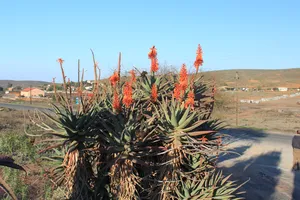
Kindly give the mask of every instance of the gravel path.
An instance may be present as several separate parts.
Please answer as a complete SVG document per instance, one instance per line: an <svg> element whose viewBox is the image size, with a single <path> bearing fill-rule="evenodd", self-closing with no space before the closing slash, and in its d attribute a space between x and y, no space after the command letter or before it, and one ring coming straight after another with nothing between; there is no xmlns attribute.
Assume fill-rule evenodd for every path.
<svg viewBox="0 0 300 200"><path fill-rule="evenodd" d="M257 200L273 199L280 200L300 199L300 172L295 173L291 171L292 165L292 152L291 141L294 134L267 133L259 130L241 129L230 129L223 132L233 137L228 137L225 142L229 143L227 149L238 153L241 155L230 153L228 153L220 157L219 167L224 170L225 173L233 173L233 180L237 180L241 183L245 181L249 180L247 184L242 189L247 190L246 199Z"/></svg>

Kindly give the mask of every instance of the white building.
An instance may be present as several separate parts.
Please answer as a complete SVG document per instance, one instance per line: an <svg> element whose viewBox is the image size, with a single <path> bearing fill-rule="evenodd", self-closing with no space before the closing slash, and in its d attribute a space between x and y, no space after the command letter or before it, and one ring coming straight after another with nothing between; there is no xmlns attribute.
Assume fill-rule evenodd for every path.
<svg viewBox="0 0 300 200"><path fill-rule="evenodd" d="M286 87L278 87L278 90L282 92L288 91L288 88Z"/></svg>

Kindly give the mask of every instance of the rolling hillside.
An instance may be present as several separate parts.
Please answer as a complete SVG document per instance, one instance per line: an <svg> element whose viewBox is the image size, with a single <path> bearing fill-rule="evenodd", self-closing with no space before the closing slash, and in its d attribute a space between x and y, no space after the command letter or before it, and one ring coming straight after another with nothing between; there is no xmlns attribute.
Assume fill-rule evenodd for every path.
<svg viewBox="0 0 300 200"><path fill-rule="evenodd" d="M16 87L17 86L21 86L22 88L29 87L31 85L32 87L43 86L45 84L49 84L48 82L42 81L31 81L23 80L19 81L9 80L0 80L0 87L7 88L8 83L10 83L14 86Z"/></svg>
<svg viewBox="0 0 300 200"><path fill-rule="evenodd" d="M283 87L296 88L300 88L300 68L296 68L292 69L269 70L259 69L243 69L212 71L206 72L202 72L206 80L211 80L214 76L216 79L217 86L235 86L235 76L236 70L239 74L239 83L240 87ZM20 81L8 80L0 80L0 87L6 88L8 83L12 83L14 87L15 86L28 87L31 85L33 87L41 86L45 84L50 84L49 82L41 81L28 81L24 80Z"/></svg>
<svg viewBox="0 0 300 200"><path fill-rule="evenodd" d="M205 78L208 79L215 77L218 86L235 86L235 74L237 70L239 77L239 85L243 87L283 87L296 88L300 88L300 68L295 68L293 69L267 70L260 70L254 69L256 70L248 69L226 70L214 71L204 72Z"/></svg>

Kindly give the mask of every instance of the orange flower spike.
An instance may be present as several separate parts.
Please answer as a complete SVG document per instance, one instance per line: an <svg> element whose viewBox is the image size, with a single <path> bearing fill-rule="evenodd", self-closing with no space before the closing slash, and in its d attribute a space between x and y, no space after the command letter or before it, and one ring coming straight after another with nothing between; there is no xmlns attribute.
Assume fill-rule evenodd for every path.
<svg viewBox="0 0 300 200"><path fill-rule="evenodd" d="M132 70L129 72L131 75L131 82L133 82L131 83L136 82L136 77L135 72L136 71Z"/></svg>
<svg viewBox="0 0 300 200"><path fill-rule="evenodd" d="M174 98L178 100L179 101L181 101L181 87L179 83L177 83L175 84L174 93Z"/></svg>
<svg viewBox="0 0 300 200"><path fill-rule="evenodd" d="M157 72L159 68L158 66L158 62L156 58L152 58L154 59L151 59L151 72Z"/></svg>
<svg viewBox="0 0 300 200"><path fill-rule="evenodd" d="M62 58L58 58L57 61L58 62L61 64L63 64L64 60Z"/></svg>
<svg viewBox="0 0 300 200"><path fill-rule="evenodd" d="M193 109L194 104L194 100L195 96L193 91L190 91L188 94L188 99L186 100L185 107L188 108L186 107L191 106Z"/></svg>
<svg viewBox="0 0 300 200"><path fill-rule="evenodd" d="M152 60L152 59L156 58L157 54L157 51L154 45L151 49L150 47L150 52L148 54L148 58Z"/></svg>
<svg viewBox="0 0 300 200"><path fill-rule="evenodd" d="M196 59L194 63L194 65L198 73L199 66L202 66L203 64L202 49L199 43L198 48L196 54Z"/></svg>
<svg viewBox="0 0 300 200"><path fill-rule="evenodd" d="M157 92L157 88L156 84L153 84L152 86L151 93L151 97L154 102L156 102L158 96Z"/></svg>
<svg viewBox="0 0 300 200"><path fill-rule="evenodd" d="M113 107L116 111L120 111L121 109L120 103L118 95L118 94L115 90L113 97Z"/></svg>
<svg viewBox="0 0 300 200"><path fill-rule="evenodd" d="M115 71L114 73L109 79L111 83L111 85L115 86L120 79L118 74L119 73Z"/></svg>
<svg viewBox="0 0 300 200"><path fill-rule="evenodd" d="M186 90L186 89L188 85L188 75L187 71L186 66L187 65L183 64L180 71L179 78L179 82L181 86L182 90Z"/></svg>
<svg viewBox="0 0 300 200"><path fill-rule="evenodd" d="M132 90L131 83L127 82L126 82L123 88L123 103L128 109L133 102L132 94Z"/></svg>

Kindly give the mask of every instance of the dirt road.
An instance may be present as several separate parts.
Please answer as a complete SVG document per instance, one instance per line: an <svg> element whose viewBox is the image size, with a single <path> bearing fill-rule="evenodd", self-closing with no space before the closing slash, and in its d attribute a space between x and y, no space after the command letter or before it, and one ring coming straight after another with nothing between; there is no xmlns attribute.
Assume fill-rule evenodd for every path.
<svg viewBox="0 0 300 200"><path fill-rule="evenodd" d="M259 130L243 129L230 129L223 132L233 137L229 137L224 141L229 143L227 149L238 153L241 155L231 153L221 156L219 166L226 173L233 173L233 180L237 180L241 183L245 181L249 180L247 184L242 189L247 191L246 195L246 199L261 200L269 199L280 200L300 199L300 172L295 173L291 171L292 165L292 152L291 141L294 134L267 133Z"/></svg>
<svg viewBox="0 0 300 200"><path fill-rule="evenodd" d="M1 103L0 101L0 107L11 108L11 109L20 110L34 110L36 109L43 110L52 109L50 108L43 107L32 105L26 105L6 103Z"/></svg>

